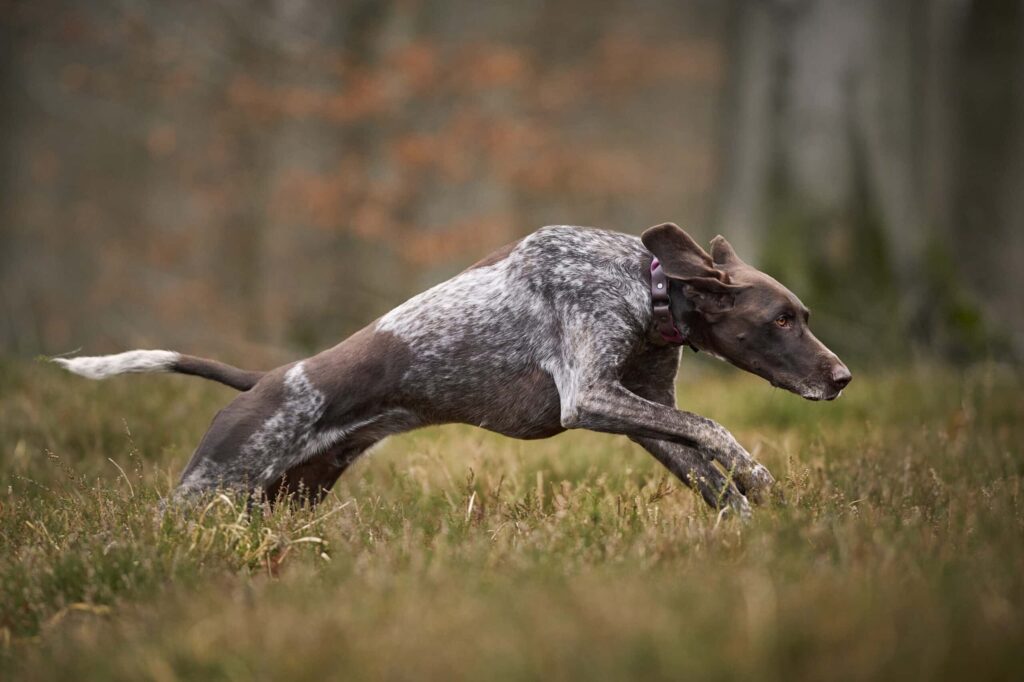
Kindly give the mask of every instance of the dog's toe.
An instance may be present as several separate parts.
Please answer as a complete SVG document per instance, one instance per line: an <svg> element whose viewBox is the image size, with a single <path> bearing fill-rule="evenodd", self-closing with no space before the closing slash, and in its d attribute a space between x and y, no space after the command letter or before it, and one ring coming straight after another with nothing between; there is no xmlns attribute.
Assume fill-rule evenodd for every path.
<svg viewBox="0 0 1024 682"><path fill-rule="evenodd" d="M735 516L744 522L750 521L752 517L752 509L747 497L735 490L733 494L729 496L726 503L718 511L716 526L725 518Z"/></svg>
<svg viewBox="0 0 1024 682"><path fill-rule="evenodd" d="M749 521L752 517L752 509L746 496L739 494L732 502L732 507L742 521Z"/></svg>

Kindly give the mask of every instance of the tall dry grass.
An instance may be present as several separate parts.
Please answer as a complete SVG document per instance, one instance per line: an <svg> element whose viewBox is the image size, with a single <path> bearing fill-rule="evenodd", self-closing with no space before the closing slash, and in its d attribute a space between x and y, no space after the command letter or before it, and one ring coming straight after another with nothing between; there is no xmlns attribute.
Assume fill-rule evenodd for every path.
<svg viewBox="0 0 1024 682"><path fill-rule="evenodd" d="M681 377L680 404L721 421L778 476L778 495L746 525L718 517L626 439L582 432L525 444L461 426L425 430L390 440L347 473L326 503L317 507L246 511L240 500L226 495L160 513L160 504L212 415L232 392L188 378L135 376L96 384L59 374L52 366L7 361L0 371L0 678L49 679L625 679L1024 679L1024 381L1017 370L997 364L958 370L931 367L857 377L840 402L809 404L744 375L692 369L688 357Z"/></svg>

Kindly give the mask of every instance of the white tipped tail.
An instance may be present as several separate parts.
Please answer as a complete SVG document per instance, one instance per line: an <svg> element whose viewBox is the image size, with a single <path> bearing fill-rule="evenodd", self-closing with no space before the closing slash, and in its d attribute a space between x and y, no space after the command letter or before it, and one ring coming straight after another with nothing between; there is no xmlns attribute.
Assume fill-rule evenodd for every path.
<svg viewBox="0 0 1024 682"><path fill-rule="evenodd" d="M126 373L153 373L174 371L176 362L180 359L180 353L164 350L135 350L117 354L91 357L57 358L53 360L69 371L85 377L98 380Z"/></svg>

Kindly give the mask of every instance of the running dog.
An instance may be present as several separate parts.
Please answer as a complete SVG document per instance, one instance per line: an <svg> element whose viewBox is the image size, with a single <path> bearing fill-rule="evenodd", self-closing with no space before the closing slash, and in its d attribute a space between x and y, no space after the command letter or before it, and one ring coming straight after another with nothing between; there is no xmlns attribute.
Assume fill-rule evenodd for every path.
<svg viewBox="0 0 1024 682"><path fill-rule="evenodd" d="M55 359L69 371L94 379L132 372L177 372L219 381L243 392L216 415L183 473L176 496L186 496L221 487L261 492L270 498L302 491L316 502L358 456L385 437L428 425L463 422L519 439L545 438L575 428L629 436L713 506L750 515L748 497L760 499L775 480L719 423L675 408L675 379L682 345L706 352L810 400L833 400L851 381L851 371L808 329L809 312L796 296L771 277L744 263L721 235L712 241L710 255L675 223L648 228L641 237L582 227L549 226L501 249L452 278L414 297L328 350L267 372L244 371L218 362L163 350L137 350L115 355Z"/></svg>

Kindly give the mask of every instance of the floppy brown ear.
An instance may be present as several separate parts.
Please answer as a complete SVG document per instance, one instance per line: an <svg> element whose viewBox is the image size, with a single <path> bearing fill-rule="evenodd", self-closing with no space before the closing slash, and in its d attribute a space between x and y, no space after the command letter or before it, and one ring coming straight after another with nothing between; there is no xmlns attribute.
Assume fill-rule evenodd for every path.
<svg viewBox="0 0 1024 682"><path fill-rule="evenodd" d="M701 315L713 321L714 317L728 311L734 306L736 297L740 292L748 288L744 285L729 284L714 278L706 278L700 277L684 280L683 292L686 298Z"/></svg>
<svg viewBox="0 0 1024 682"><path fill-rule="evenodd" d="M731 266L746 265L738 256L729 242L722 236L718 234L711 242L711 254L714 264L726 266L727 267Z"/></svg>
<svg viewBox="0 0 1024 682"><path fill-rule="evenodd" d="M706 317L711 318L732 308L737 294L746 287L729 283L729 277L722 271L714 268L712 257L683 230L673 223L665 223L648 229L640 236L645 247L658 258L666 275L671 278L682 281L686 298L692 302L697 311ZM719 237L715 241L721 240L731 253L731 248L725 240Z"/></svg>
<svg viewBox="0 0 1024 682"><path fill-rule="evenodd" d="M644 246L656 256L660 262L663 270L667 276L676 279L704 278L721 279L723 273L714 269L711 256L682 229L673 223L665 223L646 229L641 236Z"/></svg>

